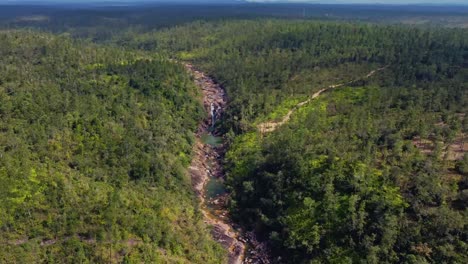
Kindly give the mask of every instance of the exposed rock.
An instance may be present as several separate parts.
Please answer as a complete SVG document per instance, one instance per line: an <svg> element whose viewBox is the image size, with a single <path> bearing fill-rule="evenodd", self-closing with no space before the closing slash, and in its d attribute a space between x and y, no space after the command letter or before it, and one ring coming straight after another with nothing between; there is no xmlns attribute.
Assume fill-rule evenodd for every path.
<svg viewBox="0 0 468 264"><path fill-rule="evenodd" d="M214 147L203 144L201 140L201 135L209 132L209 128L213 126L213 121L212 114L216 114L216 118L220 118L226 106L227 102L223 88L217 84L210 78L196 69L190 64L185 64L186 68L190 71L195 79L195 83L201 88L203 95L203 102L205 109L209 115L199 126L197 132L197 140L194 149L195 155L189 170L192 180L193 187L201 202L201 207L206 223L212 226L212 237L229 251L229 263L236 264L244 263L246 244L239 240L241 233L234 229L226 217L221 217L227 215L227 211L225 207L225 199L218 198L213 201L206 201L205 194L205 188L210 176L215 177L224 177L219 157L224 156L224 147ZM221 208L216 211L216 215L207 210L205 204L211 203ZM217 111L211 111L213 107Z"/></svg>

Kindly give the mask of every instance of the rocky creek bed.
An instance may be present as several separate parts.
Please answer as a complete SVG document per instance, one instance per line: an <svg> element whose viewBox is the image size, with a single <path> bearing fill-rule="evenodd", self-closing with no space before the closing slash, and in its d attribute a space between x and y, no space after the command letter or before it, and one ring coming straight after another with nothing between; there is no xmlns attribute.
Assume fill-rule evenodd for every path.
<svg viewBox="0 0 468 264"><path fill-rule="evenodd" d="M214 129L214 122L220 119L227 105L227 98L224 89L210 77L197 69L192 64L185 64L186 69L191 73L197 86L200 87L203 94L203 103L206 111L210 115L200 123L196 135L196 142L194 148L194 156L191 165L189 169L193 187L200 201L200 206L206 223L212 227L212 236L219 243L229 252L229 264L252 263L270 263L267 252L266 245L257 241L253 232L245 232L238 226L233 223L227 209L227 204L229 196L224 187L224 182L225 174L222 166L226 148L223 140L223 136Z"/></svg>

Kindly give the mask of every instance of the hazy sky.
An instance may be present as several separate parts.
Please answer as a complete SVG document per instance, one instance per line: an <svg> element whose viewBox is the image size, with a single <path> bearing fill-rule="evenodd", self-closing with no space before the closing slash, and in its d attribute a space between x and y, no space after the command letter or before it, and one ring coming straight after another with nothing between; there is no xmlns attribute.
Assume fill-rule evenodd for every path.
<svg viewBox="0 0 468 264"><path fill-rule="evenodd" d="M279 2L302 3L345 3L351 3L370 4L374 3L387 4L468 4L468 0L229 0L233 2L239 1L240 2L246 1L249 2L261 2L268 3ZM0 0L0 3L5 3L38 2L55 2L59 3L76 2L74 3L83 2L137 2L137 1L144 2L194 2L192 3L201 2L211 2L216 3L216 0L149 0L135 0L135 1L129 0L63 0ZM228 0L220 0L223 2L230 1Z"/></svg>
<svg viewBox="0 0 468 264"><path fill-rule="evenodd" d="M328 3L332 2L341 3L371 3L394 4L410 4L419 3L421 4L426 3L435 4L458 3L463 3L468 4L468 0L337 0L329 1L323 0L325 1L317 0L263 0L247 0L250 2L313 2Z"/></svg>

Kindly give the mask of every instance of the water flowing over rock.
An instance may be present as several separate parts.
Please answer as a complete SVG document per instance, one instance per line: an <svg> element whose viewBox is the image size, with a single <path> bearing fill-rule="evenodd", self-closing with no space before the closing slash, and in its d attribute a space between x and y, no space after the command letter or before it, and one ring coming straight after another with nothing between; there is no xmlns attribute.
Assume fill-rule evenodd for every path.
<svg viewBox="0 0 468 264"><path fill-rule="evenodd" d="M203 95L203 101L204 107L209 116L200 123L196 136L196 143L194 147L194 157L189 171L192 179L192 184L195 191L200 200L203 215L206 223L212 226L212 236L218 242L229 252L229 264L254 263L266 264L269 263L266 244L258 242L254 234L245 232L231 221L227 208L228 194L224 194L214 198L207 197L206 192L206 188L208 181L212 178L224 179L225 175L223 170L222 163L226 150L225 145L222 143L215 146L203 143L202 136L208 134L215 136L221 136L215 129L215 122L220 119L227 105L227 98L224 89L211 78L190 64L184 64L188 71L193 75L195 83L201 88Z"/></svg>

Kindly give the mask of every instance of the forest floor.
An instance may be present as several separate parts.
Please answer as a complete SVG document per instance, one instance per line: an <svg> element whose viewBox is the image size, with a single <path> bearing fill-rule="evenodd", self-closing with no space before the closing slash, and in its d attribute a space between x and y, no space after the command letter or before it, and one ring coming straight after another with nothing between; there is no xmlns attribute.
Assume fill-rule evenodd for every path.
<svg viewBox="0 0 468 264"><path fill-rule="evenodd" d="M272 121L261 123L257 126L258 130L263 134L272 132L289 121L293 113L303 106L307 104L312 100L320 96L322 93L332 89L341 87L346 85L351 84L357 81L369 78L378 72L384 70L389 66L385 66L380 68L379 68L370 72L365 76L361 78L353 80L348 82L331 85L316 92L308 99L304 101L299 103L290 110L288 112L281 120L277 121Z"/></svg>
<svg viewBox="0 0 468 264"><path fill-rule="evenodd" d="M254 233L247 233L232 222L227 208L228 194L226 193L215 198L207 197L207 184L212 179L224 179L225 176L222 164L226 149L225 144L210 145L202 140L203 135L207 135L222 137L217 131L213 131L213 121L222 116L227 104L227 99L224 89L211 78L202 72L195 69L193 65L189 64L185 64L186 69L191 73L194 78L196 85L201 88L203 95L203 105L209 116L200 123L196 135L196 142L194 146L194 156L191 165L189 169L192 180L193 187L200 200L201 210L206 223L212 227L212 236L218 242L228 251L230 264L253 263L269 263L266 251L266 246L256 241Z"/></svg>
<svg viewBox="0 0 468 264"><path fill-rule="evenodd" d="M468 153L468 136L464 133L459 133L451 143L445 143L442 141L438 141L435 139L430 137L426 139L425 138L421 139L420 137L415 137L412 141L414 146L415 146L423 153L427 155L432 155L435 150L438 143L442 146L442 150L440 154L440 158L449 161L457 161L462 160L465 154Z"/></svg>
<svg viewBox="0 0 468 264"><path fill-rule="evenodd" d="M445 152L444 150L444 155L446 159L446 160L453 161L462 160L465 154L468 153L468 141L467 143L468 137L463 133L459 133L453 142L447 146Z"/></svg>
<svg viewBox="0 0 468 264"><path fill-rule="evenodd" d="M451 142L447 143L437 139L432 136L430 136L427 138L414 137L412 141L414 146L415 146L423 153L427 155L432 155L436 148L436 144L440 144L442 146L442 150L440 154L440 158L449 161L457 161L462 160L465 154L468 153L468 137L466 133L460 132L455 137ZM458 113L457 115L461 123L466 117L466 113ZM448 125L443 122L434 125L442 128Z"/></svg>

